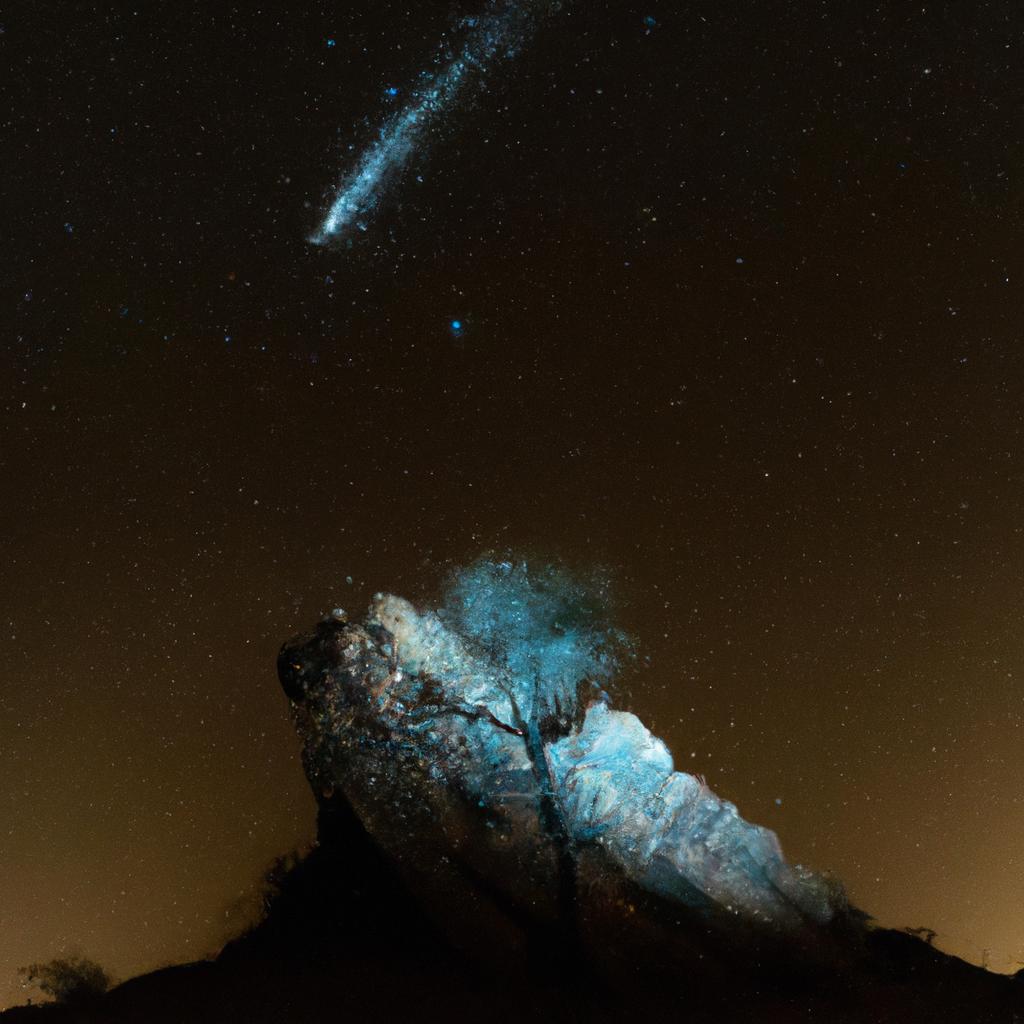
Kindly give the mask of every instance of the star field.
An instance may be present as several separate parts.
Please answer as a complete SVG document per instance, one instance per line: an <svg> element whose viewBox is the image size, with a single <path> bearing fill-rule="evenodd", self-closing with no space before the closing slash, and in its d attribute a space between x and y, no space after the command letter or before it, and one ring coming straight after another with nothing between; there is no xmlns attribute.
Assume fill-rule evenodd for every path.
<svg viewBox="0 0 1024 1024"><path fill-rule="evenodd" d="M0 577L0 1006L22 1000L16 968L78 949L121 977L211 952L246 921L261 871L276 855L312 840L315 814L273 666L279 643L337 605L361 610L378 589L426 597L446 570L487 550L521 552L606 568L641 656L616 697L747 818L776 830L788 858L841 876L857 904L888 925L935 928L938 946L1007 972L1024 960L1021 582L1024 509L1021 324L1024 320L1019 48L1024 15L1010 2L903 7L806 3L565 6L513 61L496 63L457 117L431 121L428 145L412 147L366 228L329 247L311 245L347 153L363 153L389 111L399 116L441 39L479 6L264 4L258 10L182 3L6 12L0 46L13 73L7 127L4 372L0 377L3 567Z"/></svg>

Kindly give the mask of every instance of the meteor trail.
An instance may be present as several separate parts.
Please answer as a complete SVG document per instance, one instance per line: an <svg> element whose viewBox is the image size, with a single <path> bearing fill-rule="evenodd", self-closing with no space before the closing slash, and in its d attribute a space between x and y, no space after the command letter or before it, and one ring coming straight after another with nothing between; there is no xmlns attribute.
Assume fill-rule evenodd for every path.
<svg viewBox="0 0 1024 1024"><path fill-rule="evenodd" d="M541 5L551 10L552 4L515 2L511 0L493 0L483 15L464 22L470 31L457 54L444 69L432 77L425 74L426 83L414 91L409 104L380 128L376 139L367 146L353 168L343 176L331 205L319 228L310 238L311 243L322 245L342 236L354 228L366 230L367 220L377 204L382 187L402 168L425 135L450 108L474 78L478 80L497 59L513 57L534 28Z"/></svg>

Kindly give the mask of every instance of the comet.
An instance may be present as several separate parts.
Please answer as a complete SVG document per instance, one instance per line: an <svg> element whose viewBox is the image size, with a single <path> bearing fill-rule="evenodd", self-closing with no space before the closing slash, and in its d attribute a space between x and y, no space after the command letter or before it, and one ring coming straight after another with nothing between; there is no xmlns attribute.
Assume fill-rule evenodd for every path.
<svg viewBox="0 0 1024 1024"><path fill-rule="evenodd" d="M482 15L463 21L464 39L453 56L438 58L441 70L436 73L422 72L407 104L380 127L374 140L363 150L355 164L343 175L324 218L309 240L312 244L325 245L350 235L355 231L366 231L383 193L399 175L413 154L424 146L439 122L471 91L482 88L488 72L496 62L513 58L536 29L542 8L550 12L558 4L513 2L509 0L493 0ZM398 90L392 87L387 90L389 97L397 96Z"/></svg>

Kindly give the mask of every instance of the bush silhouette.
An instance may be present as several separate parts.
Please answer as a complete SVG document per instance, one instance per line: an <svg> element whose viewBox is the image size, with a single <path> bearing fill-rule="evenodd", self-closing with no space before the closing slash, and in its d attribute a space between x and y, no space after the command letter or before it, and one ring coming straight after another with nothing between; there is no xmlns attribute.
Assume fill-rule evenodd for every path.
<svg viewBox="0 0 1024 1024"><path fill-rule="evenodd" d="M36 986L43 994L52 998L56 1003L67 1006L80 1006L96 1000L110 988L113 979L99 964L82 957L72 956L67 958L57 958L45 963L39 963L20 968L18 973L25 977L27 984Z"/></svg>

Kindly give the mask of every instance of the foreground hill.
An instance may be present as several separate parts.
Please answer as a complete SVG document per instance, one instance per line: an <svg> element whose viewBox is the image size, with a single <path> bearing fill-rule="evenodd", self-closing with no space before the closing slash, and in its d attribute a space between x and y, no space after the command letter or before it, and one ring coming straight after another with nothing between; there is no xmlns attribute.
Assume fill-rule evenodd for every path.
<svg viewBox="0 0 1024 1024"><path fill-rule="evenodd" d="M456 947L407 886L341 797L335 797L321 809L321 844L282 879L263 922L226 946L215 960L170 967L125 982L87 1006L14 1008L0 1015L1 1024L173 1024L422 1020L473 1021L616 1021L651 1015L692 1022L777 1022L1007 1024L1024 1018L1024 979L994 975L942 953L906 933L870 928L852 913L813 945L758 942L698 915L684 914L637 889L628 903L604 907L603 919L582 922L582 943L574 950L558 944L564 935L529 934L526 955L497 932L488 947L472 951Z"/></svg>
<svg viewBox="0 0 1024 1024"><path fill-rule="evenodd" d="M786 862L775 834L745 820L699 778L675 770L670 751L632 714L614 709L608 692L628 644L608 623L600 590L580 586L556 571L483 560L456 577L438 609L423 611L398 598L379 594L362 622L351 623L341 609L283 647L277 668L303 747L304 766L319 805L318 844L309 855L273 881L264 920L209 961L156 970L75 1006L22 1007L0 1015L3 1024L162 1024L430 1020L454 1022L657 1020L853 1024L1009 1024L1024 1020L1024 973L1011 980L969 965L906 933L878 929L848 904L839 882Z"/></svg>

